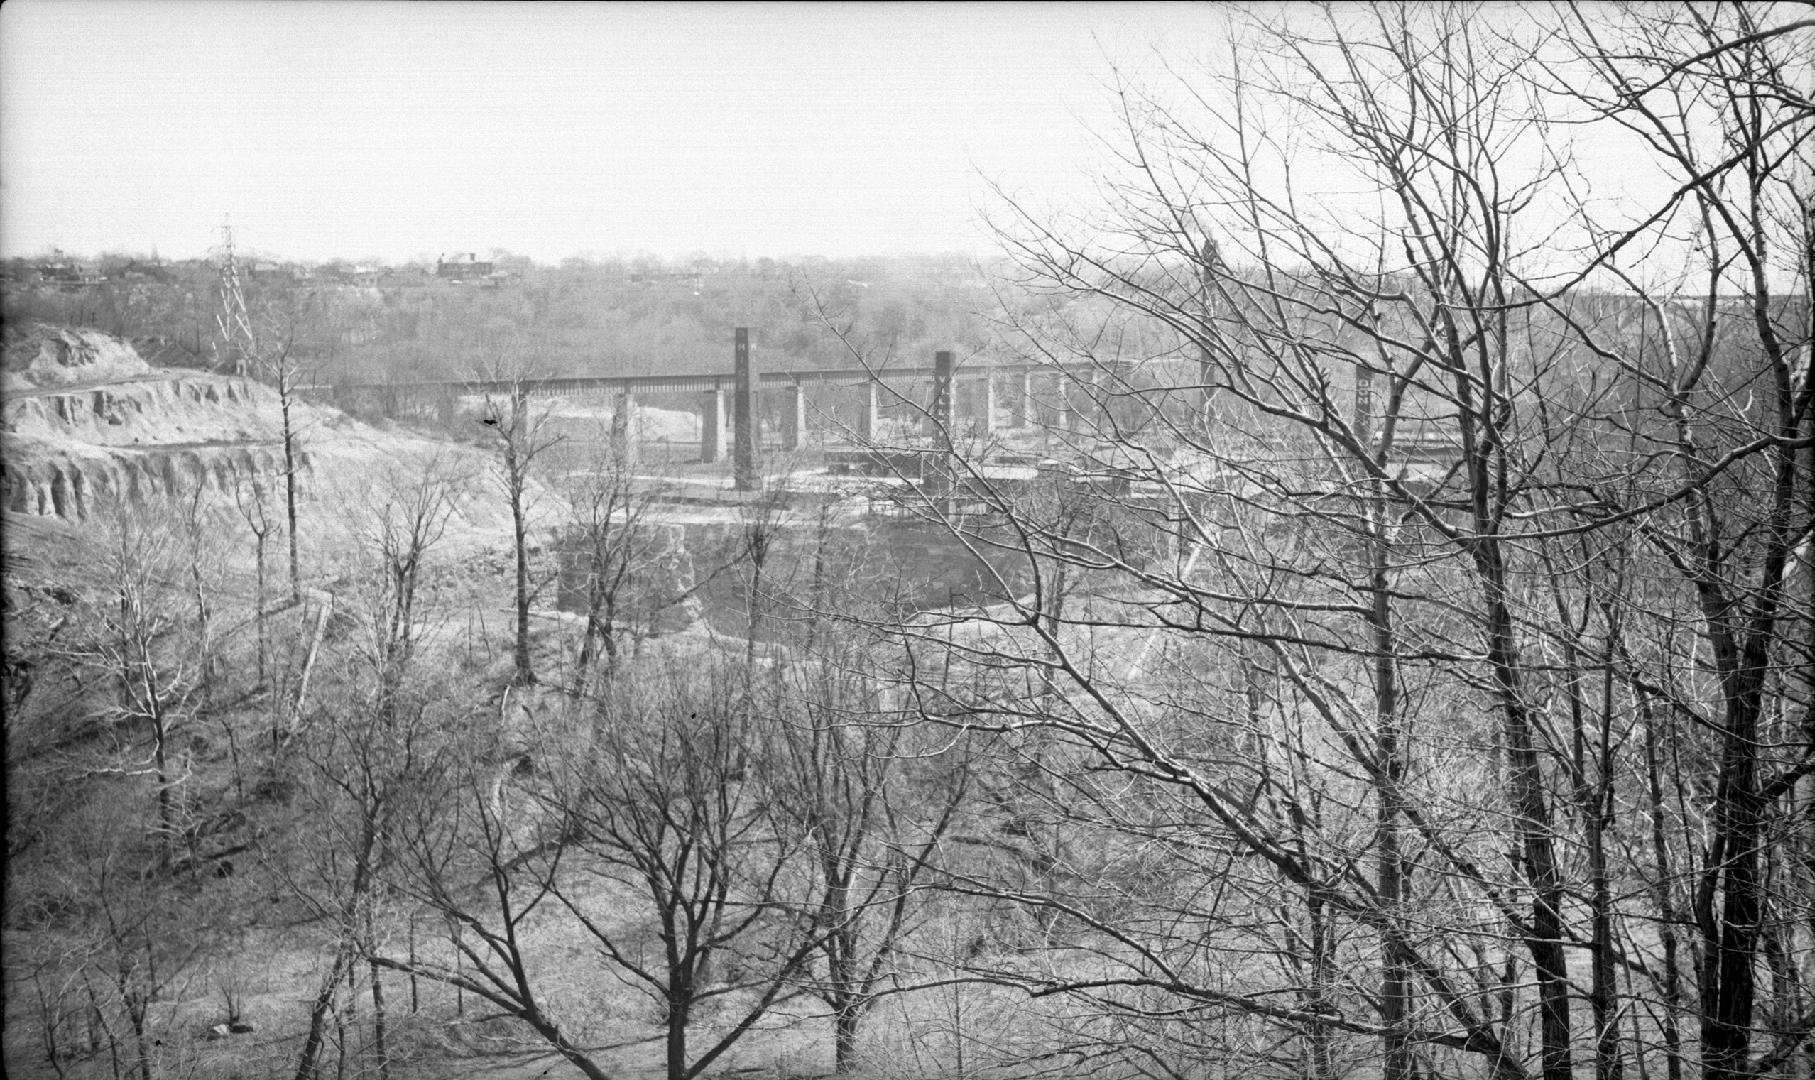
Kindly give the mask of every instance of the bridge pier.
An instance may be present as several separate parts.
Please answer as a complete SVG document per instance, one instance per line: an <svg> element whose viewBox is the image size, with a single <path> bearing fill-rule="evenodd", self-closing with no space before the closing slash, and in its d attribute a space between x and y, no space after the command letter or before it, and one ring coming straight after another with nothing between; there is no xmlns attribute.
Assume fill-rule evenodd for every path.
<svg viewBox="0 0 1815 1080"><path fill-rule="evenodd" d="M982 383L981 407L982 413L981 433L986 437L994 433L996 429L995 416L997 405L997 394L994 374L985 374Z"/></svg>
<svg viewBox="0 0 1815 1080"><path fill-rule="evenodd" d="M1029 426L1031 416L1035 410L1034 395L1034 386L1032 372L1024 370L1012 377L1016 380L1011 387L1009 401L1010 415L1009 426L1013 429L1023 429Z"/></svg>
<svg viewBox="0 0 1815 1080"><path fill-rule="evenodd" d="M1070 397L1070 381L1062 371L1054 376L1054 420L1053 427L1065 431L1075 431L1077 422L1076 412Z"/></svg>
<svg viewBox="0 0 1815 1080"><path fill-rule="evenodd" d="M1112 431L1123 431L1131 426L1139 428L1144 422L1143 411L1138 401L1130 392L1134 384L1135 369L1128 361L1114 360L1106 363L1099 381L1101 411L1104 425Z"/></svg>
<svg viewBox="0 0 1815 1080"><path fill-rule="evenodd" d="M926 434L941 445L949 445L956 419L953 352L938 350L935 354L934 376L931 400L927 415Z"/></svg>
<svg viewBox="0 0 1815 1080"><path fill-rule="evenodd" d="M878 434L880 415L880 385L876 376L871 376L863 385L856 430L859 441L866 445L873 444Z"/></svg>
<svg viewBox="0 0 1815 1080"><path fill-rule="evenodd" d="M1093 363L1084 385L1086 399L1081 418L1082 424L1087 423L1090 430L1094 433L1101 433L1108 425L1107 397L1105 392L1108 382L1104 369L1100 363Z"/></svg>
<svg viewBox="0 0 1815 1080"><path fill-rule="evenodd" d="M702 413L701 436L702 449L701 460L707 463L716 463L725 459L724 438L728 428L727 394L722 388L705 392Z"/></svg>
<svg viewBox="0 0 1815 1080"><path fill-rule="evenodd" d="M796 383L782 388L783 406L781 418L781 437L784 450L789 452L801 450L806 429L805 394L802 384Z"/></svg>
<svg viewBox="0 0 1815 1080"><path fill-rule="evenodd" d="M754 375L752 371L749 344L749 331L747 327L736 327L734 339L734 393L733 410L734 440L734 485L738 491L754 491L760 487L757 465L757 420L753 406Z"/></svg>
<svg viewBox="0 0 1815 1080"><path fill-rule="evenodd" d="M805 406L809 386L829 385L856 391L856 420L845 416L845 391L839 391L836 413L860 441L872 444L885 435L885 407L897 402L920 414L918 442L923 446L973 433L1038 425L1050 435L1079 430L1085 422L1104 423L1106 396L1110 414L1123 423L1133 422L1140 403L1125 401L1136 367L1112 364L1088 381L1083 368L1009 362L997 368L958 371L953 352L940 350L930 366L906 365L884 372L847 368L757 373L750 350L749 328L737 328L733 373L554 377L536 381L530 392L537 396L582 396L613 408L612 440L627 457L635 458L639 397L684 395L700 409L701 459L710 463L732 459L740 491L759 488L764 414L779 410L768 425L779 442L794 450L812 439ZM513 392L507 380L488 382L316 385L298 388L313 401L325 398L358 408L375 398L387 413L417 405L450 411L459 394ZM782 392L759 399L759 387ZM1006 411L1001 424L995 421L998 406ZM921 396L930 382L931 399Z"/></svg>
<svg viewBox="0 0 1815 1080"><path fill-rule="evenodd" d="M613 406L611 425L611 445L614 455L622 462L633 464L637 461L639 451L636 418L637 403L635 393L625 388L617 394Z"/></svg>
<svg viewBox="0 0 1815 1080"><path fill-rule="evenodd" d="M932 405L929 416L936 453L932 459L930 469L923 479L929 495L950 500L954 485L954 443L956 415L956 387L954 383L954 356L952 352L942 350L935 353ZM952 509L948 501L945 509L948 514Z"/></svg>

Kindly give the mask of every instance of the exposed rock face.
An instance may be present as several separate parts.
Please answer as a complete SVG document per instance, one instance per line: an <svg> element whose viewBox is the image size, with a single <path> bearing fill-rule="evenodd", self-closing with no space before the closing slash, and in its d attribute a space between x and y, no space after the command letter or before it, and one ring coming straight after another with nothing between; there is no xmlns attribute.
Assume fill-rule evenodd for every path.
<svg viewBox="0 0 1815 1080"><path fill-rule="evenodd" d="M103 446L137 446L161 444L213 444L282 439L279 397L273 390L244 378L196 375L186 375L68 390L44 391L8 399L4 411L5 430L10 434L73 440Z"/></svg>
<svg viewBox="0 0 1815 1080"><path fill-rule="evenodd" d="M20 514L78 522L128 506L161 513L198 494L229 518L256 492L281 501L285 486L283 403L275 390L252 379L148 368L127 343L97 333L39 326L7 334L6 388L0 408L4 445L0 458L0 506ZM445 549L506 549L512 536L509 508L496 477L496 453L401 431L365 425L332 408L292 400L290 418L297 466L299 533L328 550L368 541L377 516L411 502L412 492L434 487L451 511L437 545ZM564 501L537 485L530 485L531 532L543 536L567 515Z"/></svg>
<svg viewBox="0 0 1815 1080"><path fill-rule="evenodd" d="M4 342L4 390L8 392L30 388L141 377L150 374L151 369L129 343L94 330L80 330L35 323L6 328Z"/></svg>
<svg viewBox="0 0 1815 1080"><path fill-rule="evenodd" d="M145 505L164 500L172 501L202 491L217 491L231 498L236 491L257 483L269 491L281 489L283 468L282 449L268 446L115 448L106 453L52 445L37 453L33 439L9 437L1 489L7 511L77 521L91 516L112 505Z"/></svg>
<svg viewBox="0 0 1815 1080"><path fill-rule="evenodd" d="M163 376L140 365L137 378L94 386L9 390L3 408L6 449L0 485L0 504L15 512L74 520L86 519L112 503L142 505L189 496L199 491L217 491L228 496L251 485L280 488L283 469L281 411L276 393L247 379L189 374ZM297 425L316 419L313 410L297 408ZM299 467L307 472L310 456L299 453ZM102 336L70 331L72 337Z"/></svg>

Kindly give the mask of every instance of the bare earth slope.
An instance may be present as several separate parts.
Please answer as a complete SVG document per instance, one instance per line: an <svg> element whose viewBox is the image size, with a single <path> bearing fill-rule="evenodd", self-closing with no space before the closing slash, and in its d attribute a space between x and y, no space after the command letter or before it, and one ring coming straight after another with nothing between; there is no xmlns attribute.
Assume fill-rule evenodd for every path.
<svg viewBox="0 0 1815 1080"><path fill-rule="evenodd" d="M114 380L147 375L149 368L130 344L97 331L72 329L40 323L6 326L4 340L3 380L0 385L8 394L38 387Z"/></svg>
<svg viewBox="0 0 1815 1080"><path fill-rule="evenodd" d="M268 496L283 489L282 405L276 391L252 379L149 368L128 343L95 332L38 326L7 330L0 423L4 436L0 505L12 513L77 521L129 507L155 512L196 496L228 509L262 489ZM297 439L304 516L345 525L350 510L431 475L450 487L457 507L446 538L456 544L491 545L508 538L509 518L491 455L466 447L361 423L332 408L293 402L292 420ZM547 524L559 510L558 500L538 491L537 524Z"/></svg>

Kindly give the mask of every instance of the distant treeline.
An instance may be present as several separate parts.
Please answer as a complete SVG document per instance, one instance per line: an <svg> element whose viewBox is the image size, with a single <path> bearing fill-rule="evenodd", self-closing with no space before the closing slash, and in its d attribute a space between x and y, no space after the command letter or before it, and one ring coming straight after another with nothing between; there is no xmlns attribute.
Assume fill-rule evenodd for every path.
<svg viewBox="0 0 1815 1080"><path fill-rule="evenodd" d="M570 260L549 267L508 256L497 261L512 274L502 287L476 287L435 280L432 267L385 271L371 284L353 284L333 265L302 272L255 262L240 278L262 350L289 349L316 382L354 383L465 378L501 363L549 375L601 375L719 371L730 368L733 328L751 326L758 364L771 369L853 365L853 346L875 362L922 363L937 348L980 350L1003 304L1001 286L975 261L958 256L736 261ZM89 271L83 284L42 280L31 258L5 263L4 316L94 328L132 340L155 366L224 367L219 263L111 256L82 263Z"/></svg>

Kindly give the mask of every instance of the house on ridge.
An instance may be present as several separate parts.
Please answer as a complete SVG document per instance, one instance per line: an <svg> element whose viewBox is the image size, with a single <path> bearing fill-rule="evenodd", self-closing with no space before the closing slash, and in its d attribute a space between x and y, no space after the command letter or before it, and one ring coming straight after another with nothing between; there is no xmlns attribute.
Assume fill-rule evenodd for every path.
<svg viewBox="0 0 1815 1080"><path fill-rule="evenodd" d="M494 264L490 261L480 261L475 253L463 253L445 254L439 257L436 269L436 276L440 279L453 282L479 282L491 276L494 270Z"/></svg>

